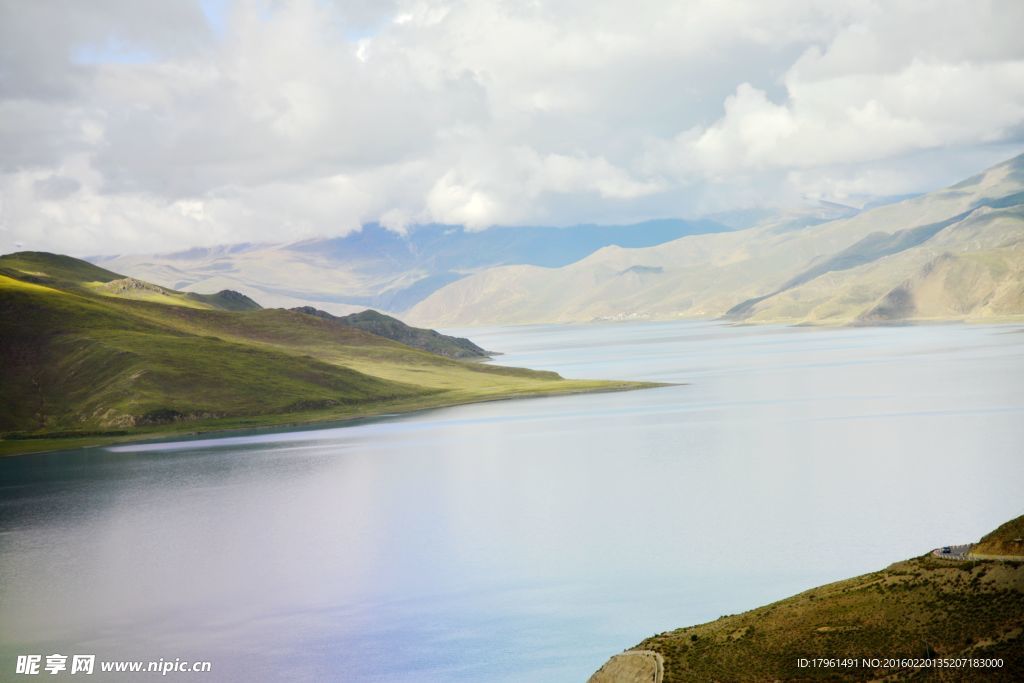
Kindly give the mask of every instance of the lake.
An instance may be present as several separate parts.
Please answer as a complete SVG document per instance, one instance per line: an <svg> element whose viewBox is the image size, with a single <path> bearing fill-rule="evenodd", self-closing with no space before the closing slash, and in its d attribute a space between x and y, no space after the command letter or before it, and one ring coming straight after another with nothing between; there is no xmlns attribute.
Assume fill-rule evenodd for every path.
<svg viewBox="0 0 1024 683"><path fill-rule="evenodd" d="M485 348L505 352L496 362L557 371L566 376L663 381L679 385L642 391L495 402L325 427L80 450L0 459L0 671L8 678L18 653L95 653L99 659L210 660L213 680L476 681L583 681L611 655L654 633L739 612L819 584L870 571L941 545L970 541L1024 511L1024 334L1021 327L948 325L872 328L735 327L705 321L461 330Z"/></svg>

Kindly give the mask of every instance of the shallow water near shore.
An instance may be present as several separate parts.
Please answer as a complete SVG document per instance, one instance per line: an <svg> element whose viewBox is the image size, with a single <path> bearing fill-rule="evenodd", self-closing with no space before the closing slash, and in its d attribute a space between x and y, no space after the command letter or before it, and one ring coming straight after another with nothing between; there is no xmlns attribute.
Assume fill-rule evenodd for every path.
<svg viewBox="0 0 1024 683"><path fill-rule="evenodd" d="M13 675L16 654L96 654L98 660L210 660L214 673L169 677L220 680L475 681L583 681L610 656L654 633L744 610L826 582L864 573L942 545L970 541L1024 511L1024 334L1021 327L948 325L841 329L734 327L705 321L458 330L485 348L505 352L494 362L561 372L566 377L660 381L680 384L650 390L486 403L374 420L352 425L80 450L0 459L0 679Z"/></svg>

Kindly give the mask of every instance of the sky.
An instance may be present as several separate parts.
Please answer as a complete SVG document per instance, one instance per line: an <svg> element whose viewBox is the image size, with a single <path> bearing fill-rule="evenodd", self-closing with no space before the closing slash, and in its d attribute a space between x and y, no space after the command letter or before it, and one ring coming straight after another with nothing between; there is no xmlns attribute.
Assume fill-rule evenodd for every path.
<svg viewBox="0 0 1024 683"><path fill-rule="evenodd" d="M373 220L399 232L429 222L460 224L476 231L496 226L624 223L764 206L796 206L818 199L858 204L867 198L934 190L1024 151L1024 4L1018 0L845 1L449 0L188 0L141 2L134 0L0 0L0 253L30 248L78 255L157 252L237 242L281 242L347 233Z"/></svg>

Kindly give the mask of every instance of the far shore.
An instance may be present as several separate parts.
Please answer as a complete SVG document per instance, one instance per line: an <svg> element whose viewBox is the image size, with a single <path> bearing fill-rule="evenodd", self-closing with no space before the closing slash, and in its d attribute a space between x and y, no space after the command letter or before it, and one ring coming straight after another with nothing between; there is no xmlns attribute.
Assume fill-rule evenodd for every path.
<svg viewBox="0 0 1024 683"><path fill-rule="evenodd" d="M555 325L576 326L629 324L634 323L664 323L691 322L718 323L734 327L756 327L777 326L816 329L832 329L873 327L882 328L919 326L968 325L977 326L1024 325L1024 315L1012 315L964 318L916 318L868 321L847 318L832 320L810 320L791 318L748 320L709 315L710 316L594 318L585 320L556 320L517 322L504 324L487 322L462 324L458 323L417 321L418 324L430 325L449 334L455 331L496 328L538 327ZM477 362L489 362L488 357Z"/></svg>

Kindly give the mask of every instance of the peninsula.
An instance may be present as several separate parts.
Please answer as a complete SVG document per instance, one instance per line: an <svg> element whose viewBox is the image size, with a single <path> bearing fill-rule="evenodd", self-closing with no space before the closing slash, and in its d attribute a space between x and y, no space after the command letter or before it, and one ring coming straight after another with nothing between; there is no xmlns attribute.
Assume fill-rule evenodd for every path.
<svg viewBox="0 0 1024 683"><path fill-rule="evenodd" d="M0 376L4 390L0 402L0 455L35 452L186 433L322 422L500 399L643 388L652 384L620 381L567 380L555 373L499 366L451 357L485 353L467 341L405 326L396 320L371 314L347 320L301 311L263 308L244 295L229 290L207 295L182 292L124 276L74 258L41 252L21 252L0 257Z"/></svg>

